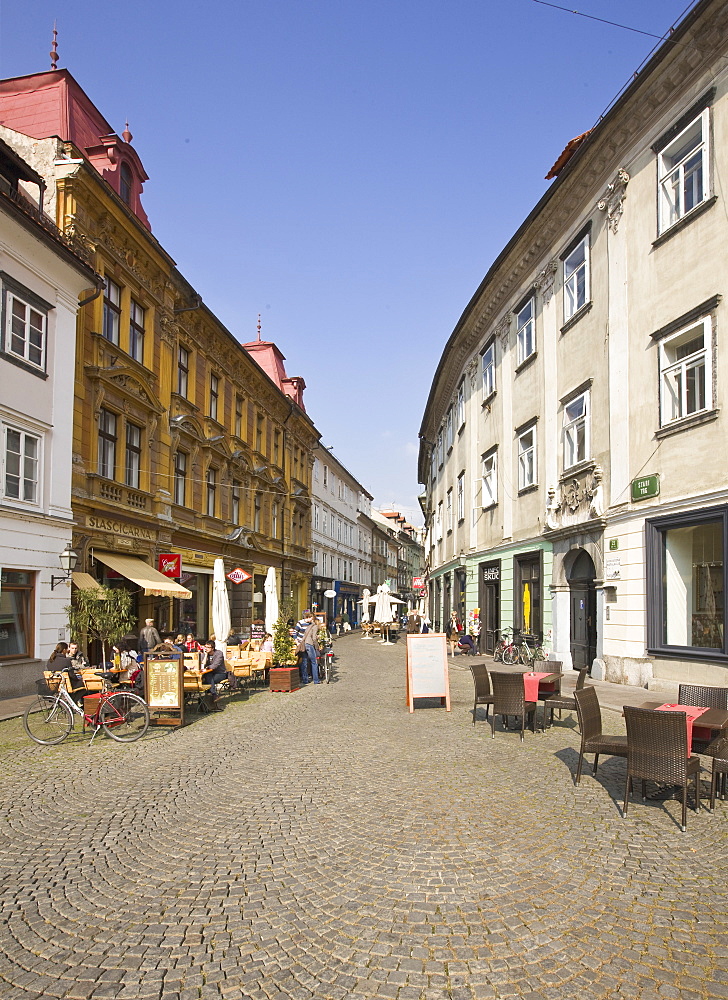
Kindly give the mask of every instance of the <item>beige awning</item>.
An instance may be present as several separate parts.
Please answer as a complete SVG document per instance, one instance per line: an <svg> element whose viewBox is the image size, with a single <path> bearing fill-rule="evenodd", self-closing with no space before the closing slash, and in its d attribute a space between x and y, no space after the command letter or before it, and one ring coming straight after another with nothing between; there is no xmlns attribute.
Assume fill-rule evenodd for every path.
<svg viewBox="0 0 728 1000"><path fill-rule="evenodd" d="M90 574L83 572L72 572L72 582L79 589L100 591L100 596L103 596L103 590L102 585L97 582Z"/></svg>
<svg viewBox="0 0 728 1000"><path fill-rule="evenodd" d="M143 588L145 596L168 596L189 600L192 596L191 592L173 580L165 576L138 558L117 553L103 552L94 549L94 557L111 569Z"/></svg>

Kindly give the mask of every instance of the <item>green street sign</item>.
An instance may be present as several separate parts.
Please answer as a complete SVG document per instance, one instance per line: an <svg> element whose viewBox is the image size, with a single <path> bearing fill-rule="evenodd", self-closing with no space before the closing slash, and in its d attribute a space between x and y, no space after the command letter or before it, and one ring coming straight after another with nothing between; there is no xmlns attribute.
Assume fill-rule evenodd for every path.
<svg viewBox="0 0 728 1000"><path fill-rule="evenodd" d="M658 496L660 491L659 475L650 475L635 479L631 483L631 498L633 502Z"/></svg>
<svg viewBox="0 0 728 1000"><path fill-rule="evenodd" d="M609 549L613 551L618 550L619 546L619 538L609 539Z"/></svg>

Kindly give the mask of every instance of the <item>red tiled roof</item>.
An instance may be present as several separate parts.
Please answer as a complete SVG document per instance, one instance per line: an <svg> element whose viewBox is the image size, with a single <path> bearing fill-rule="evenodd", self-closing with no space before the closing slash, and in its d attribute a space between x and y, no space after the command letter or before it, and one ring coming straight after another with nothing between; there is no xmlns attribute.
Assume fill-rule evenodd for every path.
<svg viewBox="0 0 728 1000"><path fill-rule="evenodd" d="M560 172L585 139L589 136L592 130L590 129L584 133L570 140L547 174L545 179L551 179L557 177Z"/></svg>

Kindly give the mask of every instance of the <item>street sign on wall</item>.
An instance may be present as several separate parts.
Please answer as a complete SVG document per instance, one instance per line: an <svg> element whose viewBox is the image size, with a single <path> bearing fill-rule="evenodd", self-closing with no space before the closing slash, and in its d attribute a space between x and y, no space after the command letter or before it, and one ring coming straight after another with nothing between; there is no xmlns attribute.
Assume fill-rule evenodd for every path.
<svg viewBox="0 0 728 1000"><path fill-rule="evenodd" d="M413 577L412 582L412 589L424 589L424 579L421 577Z"/></svg>
<svg viewBox="0 0 728 1000"><path fill-rule="evenodd" d="M650 475L637 478L631 482L631 498L633 502L658 496L660 492L660 483L658 475Z"/></svg>

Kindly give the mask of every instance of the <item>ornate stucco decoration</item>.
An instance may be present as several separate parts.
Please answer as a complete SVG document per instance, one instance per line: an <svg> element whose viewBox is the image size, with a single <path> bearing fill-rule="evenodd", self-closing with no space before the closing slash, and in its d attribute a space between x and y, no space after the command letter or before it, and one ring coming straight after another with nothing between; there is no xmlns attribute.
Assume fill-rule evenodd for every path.
<svg viewBox="0 0 728 1000"><path fill-rule="evenodd" d="M496 327L495 332L501 346L505 348L507 344L510 327L510 318L508 313L501 318Z"/></svg>
<svg viewBox="0 0 728 1000"><path fill-rule="evenodd" d="M467 364L465 371L470 381L470 385L473 390L476 388L480 364L480 360L479 355L475 355Z"/></svg>
<svg viewBox="0 0 728 1000"><path fill-rule="evenodd" d="M552 297L556 273L558 272L558 261L554 259L549 262L537 276L534 282L534 286L540 291L544 303L548 303Z"/></svg>
<svg viewBox="0 0 728 1000"><path fill-rule="evenodd" d="M559 492L552 484L547 491L546 522L547 529L554 531L603 516L603 495L602 491L603 471L598 465L591 473L587 472L583 478L576 477L563 483Z"/></svg>
<svg viewBox="0 0 728 1000"><path fill-rule="evenodd" d="M601 211L606 211L608 226L612 232L616 234L621 216L623 212L623 203L626 197L626 187L631 177L625 169L619 168L614 180L609 184L603 197L597 204L597 208Z"/></svg>

